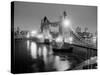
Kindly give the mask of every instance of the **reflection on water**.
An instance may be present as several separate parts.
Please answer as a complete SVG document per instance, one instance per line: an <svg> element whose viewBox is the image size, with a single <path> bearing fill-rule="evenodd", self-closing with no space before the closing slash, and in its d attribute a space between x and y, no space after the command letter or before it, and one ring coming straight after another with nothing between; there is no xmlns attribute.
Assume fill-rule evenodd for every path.
<svg viewBox="0 0 100 75"><path fill-rule="evenodd" d="M27 50L31 49L30 48L29 45L30 47L30 42L31 41L27 40Z"/></svg>
<svg viewBox="0 0 100 75"><path fill-rule="evenodd" d="M61 57L57 56L55 56L55 60L54 67L57 69L55 70L61 71L66 70L70 68L70 62L67 60L61 60Z"/></svg>
<svg viewBox="0 0 100 75"><path fill-rule="evenodd" d="M46 46L43 46L43 50L42 48L43 52L43 53L42 56L43 54L43 58L45 65L47 62L47 50Z"/></svg>
<svg viewBox="0 0 100 75"><path fill-rule="evenodd" d="M37 58L37 46L35 42L31 42L30 51L32 58L35 58L33 59Z"/></svg>
<svg viewBox="0 0 100 75"><path fill-rule="evenodd" d="M39 49L38 54L40 57L42 54L42 50L39 46L38 51Z"/></svg>
<svg viewBox="0 0 100 75"><path fill-rule="evenodd" d="M43 61L44 63L45 64L41 66L45 68L45 71L51 71L56 70L60 71L69 69L70 67L70 63L67 59L62 57L58 55L54 55L52 50L52 46L48 45L40 44L33 41L31 41L27 40L27 49L28 49L31 56L33 60L36 59L38 60L39 59ZM37 61L40 62L42 61Z"/></svg>
<svg viewBox="0 0 100 75"><path fill-rule="evenodd" d="M77 53L69 52L70 53L66 52L55 52L52 50L52 46L51 45L47 45L42 43L37 43L31 40L15 40L15 62L14 60L15 64L15 72L18 73L25 73L40 72L44 72L57 71L72 70L85 60L84 57L85 59L84 55L85 57L85 53L82 54L82 52L81 54L79 50L78 50L79 52L78 53L76 52ZM75 51L77 49L76 47ZM82 48L78 48L80 49Z"/></svg>

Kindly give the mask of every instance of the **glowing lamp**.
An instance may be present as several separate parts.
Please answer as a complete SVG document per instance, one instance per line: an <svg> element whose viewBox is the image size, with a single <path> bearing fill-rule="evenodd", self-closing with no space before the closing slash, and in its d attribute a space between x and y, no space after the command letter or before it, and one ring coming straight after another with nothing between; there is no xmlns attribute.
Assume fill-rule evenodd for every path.
<svg viewBox="0 0 100 75"><path fill-rule="evenodd" d="M59 36L60 37L56 38L56 42L62 42L63 40L63 38Z"/></svg>
<svg viewBox="0 0 100 75"><path fill-rule="evenodd" d="M39 38L43 38L43 35L42 34L38 34L37 37L37 38L41 39Z"/></svg>
<svg viewBox="0 0 100 75"><path fill-rule="evenodd" d="M31 31L31 36L35 36L37 33L37 31L35 30L33 31Z"/></svg>
<svg viewBox="0 0 100 75"><path fill-rule="evenodd" d="M64 27L69 27L70 25L70 21L68 19L64 19L62 23Z"/></svg>

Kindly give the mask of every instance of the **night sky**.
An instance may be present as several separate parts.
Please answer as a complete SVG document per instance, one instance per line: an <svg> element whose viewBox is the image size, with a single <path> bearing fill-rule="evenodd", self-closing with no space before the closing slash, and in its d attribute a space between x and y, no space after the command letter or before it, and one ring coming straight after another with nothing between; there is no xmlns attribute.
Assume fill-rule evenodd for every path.
<svg viewBox="0 0 100 75"><path fill-rule="evenodd" d="M82 32L86 26L87 27L88 27L89 32L94 33L96 32L97 26L97 7L95 6L87 6L71 5L55 4L51 4L39 3L21 2L15 2L14 15L14 26L17 27L19 26L22 30L28 30L30 31L35 29L35 30L39 29L41 20L44 16L48 16L46 17L52 22L59 21L60 17L61 15L62 17L63 11L66 11L69 19L70 19L72 27L75 29L78 25L79 26L82 28Z"/></svg>

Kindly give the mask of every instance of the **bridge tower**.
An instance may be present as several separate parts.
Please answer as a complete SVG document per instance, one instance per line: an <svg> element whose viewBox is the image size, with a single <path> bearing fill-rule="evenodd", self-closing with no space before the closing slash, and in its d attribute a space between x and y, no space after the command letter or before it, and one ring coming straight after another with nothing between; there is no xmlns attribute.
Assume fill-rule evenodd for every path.
<svg viewBox="0 0 100 75"><path fill-rule="evenodd" d="M58 21L54 22L56 21L52 22L50 22L46 16L41 20L41 28L40 26L41 33L45 33L47 35L48 34L55 38L60 35L62 36L64 31L63 28L62 21L67 18L67 14L66 11L64 11L62 17L62 19Z"/></svg>
<svg viewBox="0 0 100 75"><path fill-rule="evenodd" d="M67 16L67 12L65 10L63 13L63 17L66 18Z"/></svg>

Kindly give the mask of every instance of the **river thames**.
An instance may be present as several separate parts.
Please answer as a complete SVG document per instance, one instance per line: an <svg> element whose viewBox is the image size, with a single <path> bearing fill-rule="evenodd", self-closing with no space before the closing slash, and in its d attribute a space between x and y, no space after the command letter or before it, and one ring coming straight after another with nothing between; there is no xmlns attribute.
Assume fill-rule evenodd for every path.
<svg viewBox="0 0 100 75"><path fill-rule="evenodd" d="M48 45L41 43L37 43L31 40L17 40L13 41L15 42L14 59L15 69L15 73L27 73L42 72L58 71L62 71L73 70L73 68L75 68L78 64L82 63L85 59L80 57L80 56L74 53L68 52L54 52L52 46L47 44Z"/></svg>

